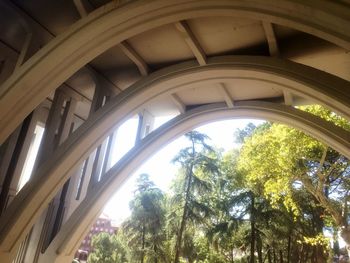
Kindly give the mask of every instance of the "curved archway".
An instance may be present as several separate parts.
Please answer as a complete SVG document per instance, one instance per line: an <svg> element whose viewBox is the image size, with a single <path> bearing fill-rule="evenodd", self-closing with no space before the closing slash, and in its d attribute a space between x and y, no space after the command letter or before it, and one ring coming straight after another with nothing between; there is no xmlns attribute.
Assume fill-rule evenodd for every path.
<svg viewBox="0 0 350 263"><path fill-rule="evenodd" d="M48 249L46 256L51 259L54 258L52 253L57 253L55 263L68 263L92 224L100 214L102 207L126 179L148 158L171 140L181 135L195 127L202 125L211 121L233 118L240 118L244 117L266 119L287 124L299 129L328 144L335 149L344 154L349 158L350 156L350 133L343 130L336 126L308 113L287 106L277 105L272 103L251 101L253 102L238 102L235 108L228 109L225 104L213 104L200 107L175 118L152 133L148 136L137 146L122 158L120 162L110 169L95 190L89 193L85 200L77 208Z"/></svg>
<svg viewBox="0 0 350 263"><path fill-rule="evenodd" d="M321 9L318 1L310 1L306 4L290 0L274 2L268 2L261 0L256 1L198 0L191 1L183 0L157 0L151 1L141 0L129 3L119 7L117 2L113 2L97 10L75 24L65 33L55 39L42 49L21 67L18 72L12 76L1 86L0 95L0 106L2 110L0 114L0 144L4 141L8 136L39 103L70 76L85 64L111 47L124 40L140 33L162 25L190 18L209 16L232 16L251 17L294 28L317 36L350 50L350 34L348 30L350 23L348 16L349 8L337 3L324 1Z"/></svg>
<svg viewBox="0 0 350 263"><path fill-rule="evenodd" d="M145 103L160 95L167 95L182 87L192 83L203 81L213 81L220 82L232 78L242 76L256 80L278 83L283 88L288 88L299 94L303 95L344 114L350 119L350 84L341 79L315 69L298 64L277 59L260 57L224 57L210 60L207 66L198 66L196 62L188 62L162 70L137 83L113 99L86 122L55 152L54 156L39 169L36 176L18 194L0 220L1 250L5 252L12 251L23 239L49 202L70 176L70 172L94 150L114 126L119 124Z"/></svg>

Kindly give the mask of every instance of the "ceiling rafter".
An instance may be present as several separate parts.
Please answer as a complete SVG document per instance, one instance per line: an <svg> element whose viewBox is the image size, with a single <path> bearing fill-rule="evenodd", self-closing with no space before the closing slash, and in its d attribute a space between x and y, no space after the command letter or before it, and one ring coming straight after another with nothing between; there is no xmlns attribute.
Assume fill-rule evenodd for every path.
<svg viewBox="0 0 350 263"><path fill-rule="evenodd" d="M292 106L294 102L293 95L289 90L285 89L283 90L284 102L285 105Z"/></svg>
<svg viewBox="0 0 350 263"><path fill-rule="evenodd" d="M228 108L233 108L234 106L234 101L231 97L227 89L225 84L223 83L219 83L219 88L220 92L224 99Z"/></svg>
<svg viewBox="0 0 350 263"><path fill-rule="evenodd" d="M273 29L273 24L269 22L263 21L262 23L267 41L268 42L269 52L271 56L275 57L279 57L280 55L280 51L278 45L278 43L274 28ZM285 89L283 91L284 101L285 105L292 106L293 104L293 95L289 90Z"/></svg>
<svg viewBox="0 0 350 263"><path fill-rule="evenodd" d="M129 43L125 41L123 41L118 45L122 51L137 67L139 71L142 76L147 76L149 73L149 67L142 57L141 57ZM74 3L81 17L86 17L89 13L89 9L94 9L88 1L80 0L73 0Z"/></svg>
<svg viewBox="0 0 350 263"><path fill-rule="evenodd" d="M4 1L4 2L7 6L13 10L28 24L28 29L32 25L33 25L42 32L53 38L57 36L53 33L47 28L34 19L30 15L20 8L13 2L8 1ZM112 85L114 90L118 93L122 90L115 84L106 77L99 72L95 70L94 70L96 75L98 75L100 79L104 79L105 81L109 83L109 88L113 88L111 87ZM91 69L91 67L88 63L87 65L83 66L89 70ZM77 92L74 88L69 85L65 84L68 86L76 92ZM73 0L74 2L77 1L82 1L80 0ZM86 8L87 2L86 5L84 3L84 8Z"/></svg>
<svg viewBox="0 0 350 263"><path fill-rule="evenodd" d="M111 91L112 93L117 94L121 92L122 90L122 89L112 82L106 77L105 77L103 73L99 72L96 68L90 65L86 65L85 68L89 71L93 78L96 85L100 84L101 85Z"/></svg>
<svg viewBox="0 0 350 263"><path fill-rule="evenodd" d="M150 70L149 67L142 57L138 54L128 42L124 41L120 43L119 46L123 52L129 59L133 61L139 70L142 76L146 76L148 75Z"/></svg>
<svg viewBox="0 0 350 263"><path fill-rule="evenodd" d="M194 35L187 22L185 21L180 21L175 23L175 26L179 32L180 32L182 37L185 41L193 53L197 60L200 65L206 65L207 63L207 57L198 40Z"/></svg>
<svg viewBox="0 0 350 263"><path fill-rule="evenodd" d="M27 33L24 43L23 42L22 48L19 54L15 67L14 72L16 72L21 65L22 65L25 60L26 55L31 43L33 34L31 33Z"/></svg>
<svg viewBox="0 0 350 263"><path fill-rule="evenodd" d="M101 85L111 91L112 93L117 94L119 93L123 90L113 83L101 73L92 66L88 64L84 67L86 67L92 76L95 82L95 85ZM79 0L73 0L73 2L77 10L82 18L86 17L94 8L93 7L89 1Z"/></svg>
<svg viewBox="0 0 350 263"><path fill-rule="evenodd" d="M274 29L272 23L264 21L262 23L267 41L268 43L269 51L271 56L279 56L280 54L279 47L278 49L278 44Z"/></svg>
<svg viewBox="0 0 350 263"><path fill-rule="evenodd" d="M181 114L182 114L186 112L186 106L180 98L176 93L172 93L174 94L171 94L171 97L174 103L178 109Z"/></svg>
<svg viewBox="0 0 350 263"><path fill-rule="evenodd" d="M87 16L89 12L88 9L87 5L89 5L89 2L82 0L73 0L74 5L76 6L77 10L79 13L81 17L83 17Z"/></svg>

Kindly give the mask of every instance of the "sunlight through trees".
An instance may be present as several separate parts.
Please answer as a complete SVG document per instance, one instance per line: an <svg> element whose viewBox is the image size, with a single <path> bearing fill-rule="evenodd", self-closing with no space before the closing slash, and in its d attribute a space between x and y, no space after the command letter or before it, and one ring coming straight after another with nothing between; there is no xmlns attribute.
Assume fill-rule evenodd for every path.
<svg viewBox="0 0 350 263"><path fill-rule="evenodd" d="M197 263L202 262L231 263L236 262L281 263L328 262L346 252L340 249L338 239L340 233L348 248L350 244L350 229L348 222L350 161L329 147L299 131L279 124L266 122L257 126L249 124L243 129L232 132L241 148L224 153L210 145L210 137L195 131L185 134L188 144L172 160L181 166L172 184L171 192L164 193L154 185L147 174L140 174L133 199L130 203L131 215L121 226L116 235L102 234L94 238L95 251L89 256L89 262L98 262L104 258L104 262L176 263L182 262ZM350 124L333 113L318 106L310 106L303 109L335 123L349 130ZM326 237L325 232L331 233L332 238Z"/></svg>

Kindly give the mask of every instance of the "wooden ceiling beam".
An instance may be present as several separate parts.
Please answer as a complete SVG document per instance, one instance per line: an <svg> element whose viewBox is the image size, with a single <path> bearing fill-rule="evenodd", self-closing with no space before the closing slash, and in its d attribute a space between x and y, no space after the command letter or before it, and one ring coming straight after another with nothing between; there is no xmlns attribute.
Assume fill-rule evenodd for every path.
<svg viewBox="0 0 350 263"><path fill-rule="evenodd" d="M264 21L262 23L266 37L268 43L269 51L271 56L279 56L280 54L278 46L278 44L274 29L272 23L271 23Z"/></svg>
<svg viewBox="0 0 350 263"><path fill-rule="evenodd" d="M129 44L125 41L124 41L120 43L119 46L125 55L135 63L139 70L142 76L147 76L149 73L149 67L142 57L132 48L130 44Z"/></svg>
<svg viewBox="0 0 350 263"><path fill-rule="evenodd" d="M283 90L284 102L285 105L292 106L294 101L293 98L293 94L288 90Z"/></svg>
<svg viewBox="0 0 350 263"><path fill-rule="evenodd" d="M75 5L77 10L79 13L81 17L85 17L94 9L91 5L90 2L83 0L73 0L74 5Z"/></svg>
<svg viewBox="0 0 350 263"><path fill-rule="evenodd" d="M267 41L268 43L269 51L270 55L274 57L278 57L280 56L280 52L275 32L273 26L273 24L269 22L263 21L262 23ZM293 94L288 90L284 89L283 91L284 103L285 105L292 106L293 104Z"/></svg>
<svg viewBox="0 0 350 263"><path fill-rule="evenodd" d="M111 81L100 72L96 70L93 66L89 65L87 65L84 67L88 70L92 77L94 81L97 86L100 85L108 90L110 90L114 95L118 94L123 90Z"/></svg>
<svg viewBox="0 0 350 263"><path fill-rule="evenodd" d="M229 108L233 108L234 106L234 101L231 97L227 89L225 84L223 83L219 83L219 86L220 92L224 98L225 101L228 107Z"/></svg>
<svg viewBox="0 0 350 263"><path fill-rule="evenodd" d="M139 54L125 41L124 41L119 44L119 46L124 54L131 60L135 63L139 70L142 76L147 76L149 73L149 68L147 64ZM87 16L89 12L88 13L87 7L88 3L86 1L82 0L73 0L74 3L79 13L82 18Z"/></svg>
<svg viewBox="0 0 350 263"><path fill-rule="evenodd" d="M181 114L185 113L186 111L186 106L182 101L179 96L175 93L171 94L171 97L174 103L178 109Z"/></svg>
<svg viewBox="0 0 350 263"><path fill-rule="evenodd" d="M190 48L197 60L200 65L206 65L207 63L207 58L205 53L197 39L194 35L187 22L183 21L175 22L175 26L179 32L180 32L182 37Z"/></svg>

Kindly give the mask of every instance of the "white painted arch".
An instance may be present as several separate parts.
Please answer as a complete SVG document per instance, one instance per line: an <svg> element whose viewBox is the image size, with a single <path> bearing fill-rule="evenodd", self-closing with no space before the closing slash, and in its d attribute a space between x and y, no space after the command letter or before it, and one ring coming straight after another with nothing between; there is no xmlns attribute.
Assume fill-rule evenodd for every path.
<svg viewBox="0 0 350 263"><path fill-rule="evenodd" d="M93 191L89 192L87 196L77 208L71 217L65 224L58 235L50 245L43 258L43 262L50 260L54 263L69 263L92 225L100 214L104 206L125 180L129 178L134 171L144 162L170 141L190 130L194 128L212 121L236 118L251 118L264 119L289 125L301 130L310 135L329 145L349 158L350 156L350 132L347 132L331 123L292 107L273 103L257 101L237 102L234 108L227 108L226 103L214 104L203 106L176 117L146 137L115 165L108 171L106 175Z"/></svg>
<svg viewBox="0 0 350 263"><path fill-rule="evenodd" d="M109 133L114 126L120 124L138 110L144 104L159 96L167 96L176 91L193 83L204 82L225 82L226 79L243 77L249 79L271 82L281 85L281 89L288 89L295 93L311 99L340 113L350 119L350 84L341 79L318 70L295 63L274 58L260 57L240 57L225 57L209 59L207 66L200 66L195 62L188 62L165 69L155 73L135 84L114 98L80 127L54 154L47 162L40 167L35 176L20 192L0 219L0 253L11 256L51 200L69 177L71 172L94 150Z"/></svg>
<svg viewBox="0 0 350 263"><path fill-rule="evenodd" d="M94 58L108 49L126 39L156 27L181 20L209 16L232 16L243 17L261 20L290 27L319 37L344 48L350 51L350 21L349 16L350 8L335 1L317 0L302 1L288 0L250 0L246 1L234 0L137 0L118 7L119 1L114 1L102 7L76 23L66 32L53 40L30 59L0 87L0 143L2 143L33 109L61 84L76 71Z"/></svg>

